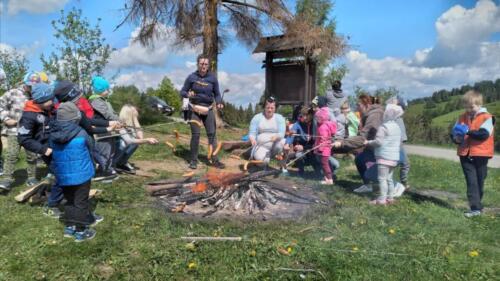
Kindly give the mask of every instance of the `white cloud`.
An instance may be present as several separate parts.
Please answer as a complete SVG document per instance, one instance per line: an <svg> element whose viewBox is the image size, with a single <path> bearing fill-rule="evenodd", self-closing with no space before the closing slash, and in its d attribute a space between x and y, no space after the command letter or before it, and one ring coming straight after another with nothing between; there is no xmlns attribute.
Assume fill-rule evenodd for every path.
<svg viewBox="0 0 500 281"><path fill-rule="evenodd" d="M39 14L50 13L58 10L63 8L68 1L69 0L9 0L7 3L7 7L9 15L14 15L22 11L25 11L30 13Z"/></svg>
<svg viewBox="0 0 500 281"><path fill-rule="evenodd" d="M193 55L199 51L199 50L186 45L174 45L176 40L175 34L173 30L164 26L160 26L161 32L162 35L153 40L152 44L148 46L144 46L133 39L138 35L140 28L136 28L131 34L131 38L126 47L113 51L110 57L109 68L125 68L137 66L145 66L160 67L164 66L169 55Z"/></svg>
<svg viewBox="0 0 500 281"><path fill-rule="evenodd" d="M387 57L380 59L369 58L367 54L354 50L348 52L346 56L346 62L349 72L346 76L344 82L346 90L352 91L355 85L372 91L382 87L386 88L393 86L405 93L408 98L415 98L429 95L436 90L448 89L483 80L494 80L500 78L500 42L488 42L492 35L500 31L500 7L490 0L480 0L474 8L466 9L460 6L455 6L451 8L438 18L436 26L438 36L436 46L416 51L414 57L410 59Z"/></svg>
<svg viewBox="0 0 500 281"><path fill-rule="evenodd" d="M264 73L239 74L235 73L230 73L223 71L219 71L218 78L221 92L225 89L231 90L224 95L224 100L233 104L246 106L249 102L254 104L258 102L264 90L265 84ZM116 85L134 85L143 91L150 87L156 88L165 76L169 77L176 89L180 90L187 76L194 71L194 69L191 62L187 62L185 68L180 68L167 72L152 72L138 71L120 75L115 81Z"/></svg>

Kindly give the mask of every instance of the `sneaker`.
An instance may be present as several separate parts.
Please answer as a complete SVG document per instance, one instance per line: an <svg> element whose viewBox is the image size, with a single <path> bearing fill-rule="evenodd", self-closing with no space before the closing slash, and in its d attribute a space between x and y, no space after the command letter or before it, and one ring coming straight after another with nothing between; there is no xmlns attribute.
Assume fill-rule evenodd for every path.
<svg viewBox="0 0 500 281"><path fill-rule="evenodd" d="M401 197L403 194L405 190L405 186L402 184L398 182L397 182L394 188L394 197Z"/></svg>
<svg viewBox="0 0 500 281"><path fill-rule="evenodd" d="M101 172L103 171L98 171L92 180L95 181L100 181L104 183L109 183L116 179L117 179L116 170L114 175L112 171Z"/></svg>
<svg viewBox="0 0 500 281"><path fill-rule="evenodd" d="M11 186L12 182L8 180L1 180L0 183L0 190L10 191L11 190Z"/></svg>
<svg viewBox="0 0 500 281"><path fill-rule="evenodd" d="M214 159L211 164L211 166L212 166L218 169L223 169L225 168L225 164L224 164L217 159Z"/></svg>
<svg viewBox="0 0 500 281"><path fill-rule="evenodd" d="M353 192L358 193L366 193L373 192L373 188L371 184L366 184L364 185L363 185L353 190Z"/></svg>
<svg viewBox="0 0 500 281"><path fill-rule="evenodd" d="M74 236L75 238L75 242L83 242L86 240L90 240L94 238L96 234L96 231L92 229L88 228L86 228L86 229L80 232L75 232Z"/></svg>
<svg viewBox="0 0 500 281"><path fill-rule="evenodd" d="M479 216L483 213L479 210L471 210L464 213L465 218L466 217L469 218L477 216Z"/></svg>
<svg viewBox="0 0 500 281"><path fill-rule="evenodd" d="M74 236L76 232L76 226L72 225L73 226L65 226L64 229L64 237L69 238L74 238Z"/></svg>
<svg viewBox="0 0 500 281"><path fill-rule="evenodd" d="M389 202L385 199L374 199L376 200L371 200L369 203L372 205L387 205L388 203Z"/></svg>
<svg viewBox="0 0 500 281"><path fill-rule="evenodd" d="M60 208L54 207L50 207L46 206L45 208L44 206L43 214L50 217L55 219L59 219L62 215L63 213L58 209Z"/></svg>
<svg viewBox="0 0 500 281"><path fill-rule="evenodd" d="M94 221L94 222L89 225L93 227L95 226L99 223L103 221L104 220L103 216L98 215L94 213L92 214Z"/></svg>
<svg viewBox="0 0 500 281"><path fill-rule="evenodd" d="M326 179L322 181L319 183L322 185L332 185L334 184L333 179Z"/></svg>
<svg viewBox="0 0 500 281"><path fill-rule="evenodd" d="M115 167L116 172L120 173L121 174L125 173L128 174L136 174L136 172L134 168L130 166L124 165L120 165Z"/></svg>
<svg viewBox="0 0 500 281"><path fill-rule="evenodd" d="M26 184L28 187L32 187L40 183L40 181L35 178L28 178L26 182Z"/></svg>
<svg viewBox="0 0 500 281"><path fill-rule="evenodd" d="M189 168L195 170L193 169L197 169L197 161L191 161L189 164Z"/></svg>

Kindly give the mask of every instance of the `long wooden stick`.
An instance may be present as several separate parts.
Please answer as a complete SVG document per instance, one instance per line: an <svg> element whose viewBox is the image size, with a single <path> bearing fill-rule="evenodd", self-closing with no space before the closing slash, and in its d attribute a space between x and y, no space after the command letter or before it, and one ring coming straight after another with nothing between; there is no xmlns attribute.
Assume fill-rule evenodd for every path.
<svg viewBox="0 0 500 281"><path fill-rule="evenodd" d="M184 236L179 238L182 240L195 241L241 241L244 239L241 237L186 237Z"/></svg>

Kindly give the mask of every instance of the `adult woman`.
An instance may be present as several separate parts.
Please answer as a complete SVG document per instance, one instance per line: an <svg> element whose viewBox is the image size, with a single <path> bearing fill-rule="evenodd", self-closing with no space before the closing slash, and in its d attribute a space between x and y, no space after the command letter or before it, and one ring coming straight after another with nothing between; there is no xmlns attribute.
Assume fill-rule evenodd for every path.
<svg viewBox="0 0 500 281"><path fill-rule="evenodd" d="M250 123L249 134L249 138L252 145L252 151L251 158L261 161L267 164L273 156L281 152L283 149L285 142L284 138L286 130L286 125L284 117L282 115L275 113L276 109L276 101L272 96L265 100L264 108L264 112L258 114L253 117Z"/></svg>
<svg viewBox="0 0 500 281"><path fill-rule="evenodd" d="M126 126L126 129L121 129L120 132L121 137L117 140L117 150L114 156L113 161L115 169L120 173L122 172L135 174L135 168L127 162L138 147L139 144L157 144L158 140L154 138L144 138L143 132L140 128L140 124L138 120L138 111L133 105L125 104L120 111L119 116L120 121Z"/></svg>
<svg viewBox="0 0 500 281"><path fill-rule="evenodd" d="M217 78L213 73L209 72L209 68L210 62L208 57L201 55L197 58L198 69L189 75L185 81L180 93L183 98L189 98L189 119L195 122L191 122L191 140L190 144L191 156L189 167L192 169L197 169L197 162L199 146L200 131L201 131L200 125L202 122L205 128L209 144L213 151L217 145L216 134L216 123L215 114L212 107L215 100L218 109L222 109L223 106ZM221 163L215 155L208 155L207 158L211 159L211 164L217 168L224 168L224 164Z"/></svg>

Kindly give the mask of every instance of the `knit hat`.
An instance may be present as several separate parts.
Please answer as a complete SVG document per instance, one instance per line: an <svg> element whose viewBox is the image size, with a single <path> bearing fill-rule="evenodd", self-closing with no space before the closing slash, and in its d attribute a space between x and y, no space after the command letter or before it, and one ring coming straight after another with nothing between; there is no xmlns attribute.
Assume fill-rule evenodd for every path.
<svg viewBox="0 0 500 281"><path fill-rule="evenodd" d="M33 101L38 104L41 104L53 99L54 97L53 88L47 84L43 83L37 83L32 86L32 90L31 93Z"/></svg>
<svg viewBox="0 0 500 281"><path fill-rule="evenodd" d="M40 78L41 82L45 83L49 83L49 78L47 74L45 72L41 71L42 72L38 72L38 74Z"/></svg>
<svg viewBox="0 0 500 281"><path fill-rule="evenodd" d="M39 74L35 72L29 72L24 76L23 81L24 84L29 86L33 86L33 85L41 82L41 79Z"/></svg>
<svg viewBox="0 0 500 281"><path fill-rule="evenodd" d="M385 121L394 121L398 118L402 116L404 112L402 108L400 106L393 104L387 104L384 112L383 119Z"/></svg>
<svg viewBox="0 0 500 281"><path fill-rule="evenodd" d="M77 87L75 84L69 81L61 81L57 82L54 88L54 94L60 103L61 102L71 101L73 102L77 100L82 94L82 93Z"/></svg>
<svg viewBox="0 0 500 281"><path fill-rule="evenodd" d="M91 82L94 93L99 94L103 93L105 91L110 89L110 85L108 81L102 77L98 76L94 76L92 79L92 82Z"/></svg>
<svg viewBox="0 0 500 281"><path fill-rule="evenodd" d="M323 96L318 96L318 102L317 104L319 108L322 108L327 106L327 98Z"/></svg>
<svg viewBox="0 0 500 281"><path fill-rule="evenodd" d="M77 106L72 102L63 102L59 107L57 110L57 121L73 121L77 124L81 119L81 113Z"/></svg>

